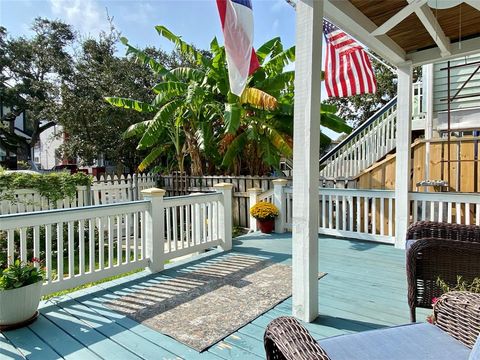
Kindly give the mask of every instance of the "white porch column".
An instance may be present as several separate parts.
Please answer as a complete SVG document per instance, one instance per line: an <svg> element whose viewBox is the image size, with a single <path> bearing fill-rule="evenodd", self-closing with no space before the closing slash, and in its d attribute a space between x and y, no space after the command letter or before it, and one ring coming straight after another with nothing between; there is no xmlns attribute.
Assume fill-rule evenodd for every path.
<svg viewBox="0 0 480 360"><path fill-rule="evenodd" d="M285 233L285 224L286 202L286 195L284 191L285 186L288 184L288 180L284 179L276 179L272 181L274 187L273 202L275 206L279 209L280 214L275 220L275 233Z"/></svg>
<svg viewBox="0 0 480 360"><path fill-rule="evenodd" d="M428 65L423 65L422 69L424 85L423 88L424 91L423 96L425 100L425 108L424 110L426 114L425 125L425 139L428 140L432 139L433 135L433 91L434 73L433 64L426 64ZM427 142L425 149L425 180L433 180L430 176L430 142Z"/></svg>
<svg viewBox="0 0 480 360"><path fill-rule="evenodd" d="M247 189L247 191L249 195L249 231L253 232L257 231L257 227L256 220L251 214L250 216L250 210L257 202L258 195L262 193L262 189L260 188L249 188L251 189Z"/></svg>
<svg viewBox="0 0 480 360"><path fill-rule="evenodd" d="M293 176L293 196L292 263L293 267L292 310L293 315L304 321L313 321L318 315L318 219L319 203L318 199L319 179L320 102L321 98L322 30L324 0L298 0L296 7L296 46L295 79L294 135Z"/></svg>
<svg viewBox="0 0 480 360"><path fill-rule="evenodd" d="M220 247L223 251L227 251L232 249L232 234L233 230L232 209L232 194L233 184L229 183L219 183L214 185L214 187L217 191L222 193L223 197L223 201L219 205L218 213L219 219L218 218L220 234L222 241Z"/></svg>
<svg viewBox="0 0 480 360"><path fill-rule="evenodd" d="M397 110L396 141L396 175L395 198L395 248L405 248L405 238L410 216L408 191L410 190L411 162L411 126L412 120L411 116L412 112L412 67L411 63L406 63L398 67L398 85L397 89L398 97Z"/></svg>
<svg viewBox="0 0 480 360"><path fill-rule="evenodd" d="M163 202L166 191L162 189L154 188L150 188L142 191L141 193L144 199L150 201L150 205L145 214L145 250L146 255L149 260L147 269L146 270L152 273L155 273L163 270L165 261L164 256L164 245L165 241L164 234L164 207Z"/></svg>

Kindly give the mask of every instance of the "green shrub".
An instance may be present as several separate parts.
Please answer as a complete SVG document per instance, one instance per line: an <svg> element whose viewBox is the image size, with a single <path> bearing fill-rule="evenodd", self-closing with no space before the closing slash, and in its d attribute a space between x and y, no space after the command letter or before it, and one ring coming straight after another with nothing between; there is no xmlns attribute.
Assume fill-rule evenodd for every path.
<svg viewBox="0 0 480 360"><path fill-rule="evenodd" d="M9 173L0 170L0 189L2 189L0 196L0 200L8 200L15 202L14 190L23 189L32 189L38 191L40 195L52 202L67 198L74 198L76 195L76 186L87 186L91 184L92 180L91 176L81 173L74 174L64 173L37 174L13 172Z"/></svg>

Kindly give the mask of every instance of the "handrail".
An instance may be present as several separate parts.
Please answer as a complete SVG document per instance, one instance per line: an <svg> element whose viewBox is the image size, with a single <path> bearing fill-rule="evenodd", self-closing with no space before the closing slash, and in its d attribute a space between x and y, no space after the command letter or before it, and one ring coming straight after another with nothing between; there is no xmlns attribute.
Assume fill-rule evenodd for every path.
<svg viewBox="0 0 480 360"><path fill-rule="evenodd" d="M397 97L395 96L385 105L378 111L374 114L366 121L357 128L344 139L336 146L326 154L320 159L320 164L322 164L330 157L336 153L346 145L353 138L370 125L380 117L397 103Z"/></svg>

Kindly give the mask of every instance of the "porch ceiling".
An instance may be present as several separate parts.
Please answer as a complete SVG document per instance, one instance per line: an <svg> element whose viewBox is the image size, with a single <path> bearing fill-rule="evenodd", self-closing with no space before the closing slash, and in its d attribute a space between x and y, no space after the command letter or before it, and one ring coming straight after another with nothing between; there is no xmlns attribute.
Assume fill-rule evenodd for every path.
<svg viewBox="0 0 480 360"><path fill-rule="evenodd" d="M415 65L432 62L445 58L469 54L480 50L480 1L465 1L458 5L450 8L440 9L431 8L425 0L326 0L325 5L325 17L346 31L373 50L397 65L409 60ZM443 0L437 0L440 5Z"/></svg>

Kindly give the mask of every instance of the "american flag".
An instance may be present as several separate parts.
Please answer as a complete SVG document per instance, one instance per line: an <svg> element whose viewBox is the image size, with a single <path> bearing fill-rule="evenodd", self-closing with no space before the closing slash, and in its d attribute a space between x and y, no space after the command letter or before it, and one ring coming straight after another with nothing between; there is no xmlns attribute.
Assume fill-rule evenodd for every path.
<svg viewBox="0 0 480 360"><path fill-rule="evenodd" d="M326 20L323 20L323 31L327 42L325 64L325 84L328 97L345 97L359 94L370 93L376 93L377 87L374 72L367 54L361 46L344 32Z"/></svg>

